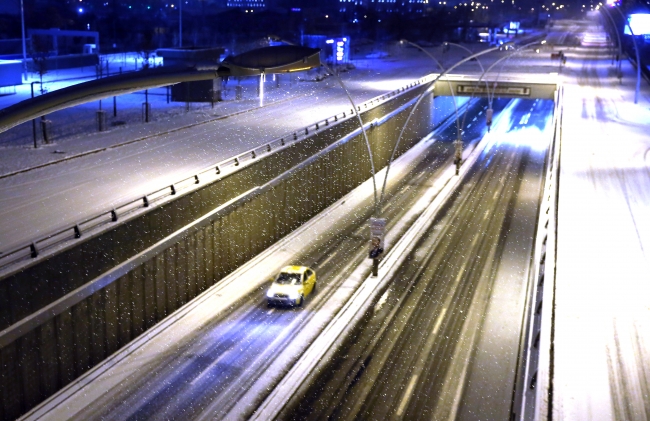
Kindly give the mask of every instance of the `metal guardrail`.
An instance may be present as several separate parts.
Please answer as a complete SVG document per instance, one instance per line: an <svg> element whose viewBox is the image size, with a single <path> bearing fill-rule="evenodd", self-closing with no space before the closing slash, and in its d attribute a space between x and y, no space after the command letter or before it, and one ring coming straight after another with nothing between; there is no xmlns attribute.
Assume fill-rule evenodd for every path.
<svg viewBox="0 0 650 421"><path fill-rule="evenodd" d="M29 244L15 248L0 256L0 277L4 276L13 267L19 264L31 263L38 258L52 253L61 246L80 241L91 232L95 233L99 230L108 230L121 219L166 202L183 193L188 193L207 183L217 181L222 177L243 167L259 158L272 153L309 137L313 133L324 127L337 124L353 116L357 112L363 112L409 90L433 80L436 75L430 74L395 90L371 99L357 106L357 110L351 109L322 120L269 142L212 165L196 173L186 177L170 185L161 188L99 214L85 219L71 226L50 233L33 241Z"/></svg>
<svg viewBox="0 0 650 421"><path fill-rule="evenodd" d="M561 130L563 107L563 88L559 85L556 94L553 122L554 127L549 148L549 154L546 165L546 179L539 213L532 267L532 275L529 282L530 293L524 322L525 336L522 340L522 364L517 379L516 394L512 412L516 420L529 420L540 421L550 419L552 404L552 353L554 313L555 269L557 230L557 204L559 189L559 178Z"/></svg>

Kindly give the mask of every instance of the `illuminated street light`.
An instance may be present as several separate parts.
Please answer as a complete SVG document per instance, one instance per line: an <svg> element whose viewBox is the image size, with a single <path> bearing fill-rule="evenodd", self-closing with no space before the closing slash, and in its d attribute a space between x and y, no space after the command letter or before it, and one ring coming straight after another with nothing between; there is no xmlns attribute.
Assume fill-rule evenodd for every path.
<svg viewBox="0 0 650 421"><path fill-rule="evenodd" d="M228 56L221 62L217 71L220 76L255 76L263 74L272 74L289 73L308 70L321 66L320 55L320 49L293 45L264 47L253 50L234 56Z"/></svg>
<svg viewBox="0 0 650 421"><path fill-rule="evenodd" d="M260 106L263 104L265 75L270 74L289 73L307 70L320 66L320 49L291 45L279 46L264 47L246 52L235 56L228 56L222 62L218 70L220 76L255 76L259 75L258 88L260 99Z"/></svg>

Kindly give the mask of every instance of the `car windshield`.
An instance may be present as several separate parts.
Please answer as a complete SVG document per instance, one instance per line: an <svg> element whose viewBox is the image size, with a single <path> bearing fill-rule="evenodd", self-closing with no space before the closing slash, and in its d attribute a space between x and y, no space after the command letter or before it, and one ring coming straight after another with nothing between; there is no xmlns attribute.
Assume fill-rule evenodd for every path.
<svg viewBox="0 0 650 421"><path fill-rule="evenodd" d="M286 285L293 284L299 284L301 280L301 275L297 273L287 273L282 272L278 276L276 280L276 283L281 284L288 284Z"/></svg>

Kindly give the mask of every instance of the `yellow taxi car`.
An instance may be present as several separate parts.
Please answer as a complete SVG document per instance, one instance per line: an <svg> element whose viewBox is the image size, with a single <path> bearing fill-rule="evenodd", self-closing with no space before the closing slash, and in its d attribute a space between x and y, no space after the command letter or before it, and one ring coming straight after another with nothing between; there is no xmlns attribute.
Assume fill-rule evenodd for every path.
<svg viewBox="0 0 650 421"><path fill-rule="evenodd" d="M269 306L276 305L291 305L302 306L305 298L316 289L316 274L311 268L304 266L285 266L279 273L269 288L266 294Z"/></svg>

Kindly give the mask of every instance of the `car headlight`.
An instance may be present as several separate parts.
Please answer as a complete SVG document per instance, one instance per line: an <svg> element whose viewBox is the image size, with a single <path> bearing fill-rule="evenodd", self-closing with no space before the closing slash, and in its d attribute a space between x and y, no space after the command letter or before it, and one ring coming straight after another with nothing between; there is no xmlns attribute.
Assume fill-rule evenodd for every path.
<svg viewBox="0 0 650 421"><path fill-rule="evenodd" d="M272 298L274 294L274 292L270 289L268 290L267 290L266 294L267 298Z"/></svg>
<svg viewBox="0 0 650 421"><path fill-rule="evenodd" d="M294 299L296 299L300 296L299 291L295 290L293 290L289 292L289 298Z"/></svg>

